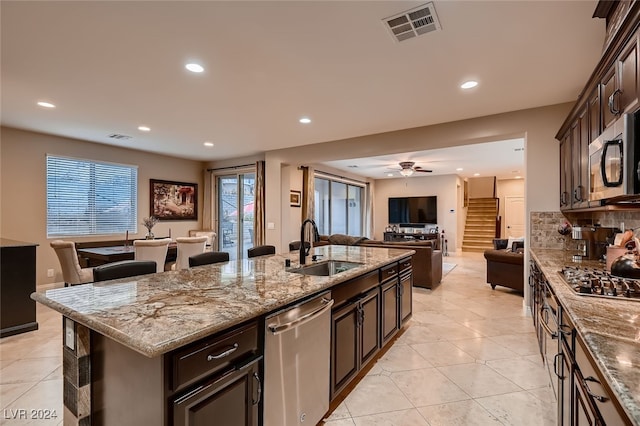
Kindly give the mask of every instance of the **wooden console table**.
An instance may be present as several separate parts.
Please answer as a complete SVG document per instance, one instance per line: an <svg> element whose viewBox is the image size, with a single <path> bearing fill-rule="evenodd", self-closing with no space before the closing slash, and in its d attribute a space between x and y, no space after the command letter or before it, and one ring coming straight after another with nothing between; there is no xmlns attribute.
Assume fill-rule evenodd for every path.
<svg viewBox="0 0 640 426"><path fill-rule="evenodd" d="M36 289L36 248L38 244L0 238L0 280L2 284L0 288L0 302L1 306L0 323L0 337L5 337L38 329L38 324L36 320L36 302L29 297Z"/></svg>
<svg viewBox="0 0 640 426"><path fill-rule="evenodd" d="M384 232L384 241L400 241L423 240L435 240L436 249L440 249L440 233L410 233L388 232Z"/></svg>

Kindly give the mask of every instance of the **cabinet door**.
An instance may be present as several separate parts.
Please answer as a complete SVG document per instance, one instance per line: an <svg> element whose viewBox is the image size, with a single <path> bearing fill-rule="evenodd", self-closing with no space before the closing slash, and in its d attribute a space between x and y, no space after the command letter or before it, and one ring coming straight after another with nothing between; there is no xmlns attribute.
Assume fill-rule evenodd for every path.
<svg viewBox="0 0 640 426"><path fill-rule="evenodd" d="M562 140L560 146L560 208L563 210L570 208L571 176L572 169L571 168L571 133L569 132Z"/></svg>
<svg viewBox="0 0 640 426"><path fill-rule="evenodd" d="M400 276L400 283L399 287L400 297L399 296L400 304L400 325L404 324L412 315L412 274L408 274Z"/></svg>
<svg viewBox="0 0 640 426"><path fill-rule="evenodd" d="M396 277L389 282L381 285L381 297L382 307L381 311L382 315L382 346L395 335L399 329L398 324L399 301L398 298L399 293L398 286L398 278Z"/></svg>
<svg viewBox="0 0 640 426"><path fill-rule="evenodd" d="M571 184L570 205L574 208L579 206L582 202L585 195L586 197L586 191L583 190L581 170L581 124L585 116L586 111L584 111L570 129L571 149Z"/></svg>
<svg viewBox="0 0 640 426"><path fill-rule="evenodd" d="M627 46L623 51L618 58L616 65L618 69L619 77L619 83L617 88L619 92L615 98L616 107L618 111L623 112L633 111L636 107L638 103L638 33L635 33L632 37Z"/></svg>
<svg viewBox="0 0 640 426"><path fill-rule="evenodd" d="M602 424L596 410L591 404L591 400L583 385L582 387L583 378L579 370L575 368L573 376L573 417L573 421L572 425L577 426L590 426Z"/></svg>
<svg viewBox="0 0 640 426"><path fill-rule="evenodd" d="M377 353L380 348L380 293L377 288L367 293L360 301L360 310L361 314L360 329L360 369Z"/></svg>
<svg viewBox="0 0 640 426"><path fill-rule="evenodd" d="M588 101L588 125L589 129L588 136L588 141L590 142L596 139L600 135L601 131L601 105L600 90L601 86L597 85L594 89L589 96Z"/></svg>
<svg viewBox="0 0 640 426"><path fill-rule="evenodd" d="M258 409L261 392L257 361L236 371L232 369L229 374L225 373L207 382L202 383L194 390L174 400L173 405L173 425L178 426L203 426L210 425L213 419L224 419L224 424L230 426L237 426L258 425Z"/></svg>
<svg viewBox="0 0 640 426"><path fill-rule="evenodd" d="M555 368L558 370L557 373L559 381L558 394L558 418L561 419L559 423L561 425L571 425L571 392L572 384L571 355L568 350L563 341L561 345L562 351L556 359L556 363Z"/></svg>
<svg viewBox="0 0 640 426"><path fill-rule="evenodd" d="M380 293L377 288L367 293L360 301L359 307L360 311L360 350L360 368L366 364L377 352L380 347Z"/></svg>
<svg viewBox="0 0 640 426"><path fill-rule="evenodd" d="M331 397L332 399L351 378L357 373L359 366L358 362L359 358L358 352L360 311L358 302L344 306L332 313L331 376Z"/></svg>
<svg viewBox="0 0 640 426"><path fill-rule="evenodd" d="M601 129L603 130L609 127L615 120L617 116L615 112L616 111L614 103L613 95L616 88L616 77L615 66L611 66L611 67L604 76L601 84L602 90L602 122Z"/></svg>

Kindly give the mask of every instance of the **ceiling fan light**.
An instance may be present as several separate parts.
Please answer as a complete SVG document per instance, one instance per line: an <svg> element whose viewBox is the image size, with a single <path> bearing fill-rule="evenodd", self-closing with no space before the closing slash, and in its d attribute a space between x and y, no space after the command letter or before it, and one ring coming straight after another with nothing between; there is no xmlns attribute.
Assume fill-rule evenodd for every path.
<svg viewBox="0 0 640 426"><path fill-rule="evenodd" d="M412 168L405 168L399 171L399 173L403 176L408 177L412 175L413 175L414 171Z"/></svg>

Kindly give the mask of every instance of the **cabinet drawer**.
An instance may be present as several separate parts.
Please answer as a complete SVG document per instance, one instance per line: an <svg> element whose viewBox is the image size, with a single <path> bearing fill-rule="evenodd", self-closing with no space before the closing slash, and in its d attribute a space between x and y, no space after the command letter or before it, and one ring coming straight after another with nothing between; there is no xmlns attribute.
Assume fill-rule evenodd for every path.
<svg viewBox="0 0 640 426"><path fill-rule="evenodd" d="M190 346L171 355L171 364L173 369L172 378L172 390L178 389L183 385L227 367L235 361L254 354L258 353L258 331L257 324L253 323L223 335L204 339Z"/></svg>
<svg viewBox="0 0 640 426"><path fill-rule="evenodd" d="M373 271L355 279L339 285L332 289L332 296L335 302L334 305L334 309L335 309L345 302L350 300L362 293L366 292L379 284L378 277L378 271Z"/></svg>
<svg viewBox="0 0 640 426"><path fill-rule="evenodd" d="M380 282L384 282L390 279L397 277L397 276L399 272L399 268L398 263L393 263L391 264L386 266L380 269Z"/></svg>
<svg viewBox="0 0 640 426"><path fill-rule="evenodd" d="M584 389L594 407L596 407L605 424L610 425L630 425L631 423L616 399L612 396L612 392L594 365L582 339L578 337L575 347L575 361L580 374L578 374L576 380L583 380L578 385Z"/></svg>
<svg viewBox="0 0 640 426"><path fill-rule="evenodd" d="M404 273L412 269L412 261L413 257L408 257L410 258L403 259L399 261L399 270L400 274Z"/></svg>

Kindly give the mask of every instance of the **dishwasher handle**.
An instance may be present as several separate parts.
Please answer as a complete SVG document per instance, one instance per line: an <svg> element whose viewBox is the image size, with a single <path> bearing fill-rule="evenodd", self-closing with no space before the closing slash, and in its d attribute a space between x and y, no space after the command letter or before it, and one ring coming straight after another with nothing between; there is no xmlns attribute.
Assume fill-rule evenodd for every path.
<svg viewBox="0 0 640 426"><path fill-rule="evenodd" d="M284 324L279 325L269 324L268 327L272 334L277 335L285 332L290 329L303 324L321 315L326 311L332 307L334 303L334 299L327 299L323 297L320 306L308 312L303 314L294 320Z"/></svg>

